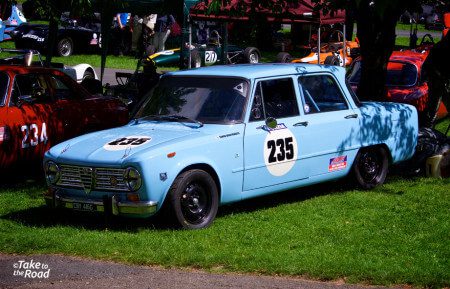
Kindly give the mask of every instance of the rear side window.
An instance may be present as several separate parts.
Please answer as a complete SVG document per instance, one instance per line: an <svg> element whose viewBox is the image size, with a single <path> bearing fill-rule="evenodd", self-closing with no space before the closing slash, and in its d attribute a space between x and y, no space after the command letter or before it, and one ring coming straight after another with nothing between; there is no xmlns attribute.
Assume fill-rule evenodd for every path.
<svg viewBox="0 0 450 289"><path fill-rule="evenodd" d="M9 78L8 74L4 72L0 72L0 106L1 106L5 105L8 88Z"/></svg>
<svg viewBox="0 0 450 289"><path fill-rule="evenodd" d="M314 75L310 76L305 76L299 77L298 82L299 84L303 102L303 109L305 114L344 110L348 109L348 105L339 87L333 78L328 75Z"/></svg>

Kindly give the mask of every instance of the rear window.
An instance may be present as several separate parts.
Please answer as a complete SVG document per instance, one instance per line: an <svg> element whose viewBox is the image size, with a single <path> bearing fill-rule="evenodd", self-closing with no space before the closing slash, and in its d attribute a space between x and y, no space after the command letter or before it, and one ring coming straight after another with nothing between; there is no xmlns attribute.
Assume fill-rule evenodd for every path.
<svg viewBox="0 0 450 289"><path fill-rule="evenodd" d="M415 65L408 63L389 61L387 67L386 86L411 86L415 85L417 81L417 77L418 73ZM353 84L359 83L361 75L361 62L359 61L354 64L353 69L349 73L348 77L348 81Z"/></svg>
<svg viewBox="0 0 450 289"><path fill-rule="evenodd" d="M7 93L8 86L9 80L8 74L4 72L0 72L0 106L1 106L5 105Z"/></svg>

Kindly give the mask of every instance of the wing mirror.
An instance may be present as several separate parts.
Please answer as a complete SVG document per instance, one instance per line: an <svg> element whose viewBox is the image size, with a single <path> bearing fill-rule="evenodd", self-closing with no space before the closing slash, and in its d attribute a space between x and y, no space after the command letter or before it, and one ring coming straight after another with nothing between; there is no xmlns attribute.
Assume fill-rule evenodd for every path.
<svg viewBox="0 0 450 289"><path fill-rule="evenodd" d="M277 121L276 119L272 117L268 117L265 121L266 126L272 129L276 128L277 126Z"/></svg>

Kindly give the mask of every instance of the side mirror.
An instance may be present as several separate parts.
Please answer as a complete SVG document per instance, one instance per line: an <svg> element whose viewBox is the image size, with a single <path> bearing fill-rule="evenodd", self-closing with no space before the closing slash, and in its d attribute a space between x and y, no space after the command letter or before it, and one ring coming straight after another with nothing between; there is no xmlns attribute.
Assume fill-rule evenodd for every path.
<svg viewBox="0 0 450 289"><path fill-rule="evenodd" d="M266 126L272 129L276 128L277 124L277 120L276 119L272 117L268 117L265 122Z"/></svg>

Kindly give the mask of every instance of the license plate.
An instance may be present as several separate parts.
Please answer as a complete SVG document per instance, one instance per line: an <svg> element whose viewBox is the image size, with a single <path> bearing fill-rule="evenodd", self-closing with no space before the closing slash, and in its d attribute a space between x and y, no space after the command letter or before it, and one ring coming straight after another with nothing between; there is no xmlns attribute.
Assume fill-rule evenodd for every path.
<svg viewBox="0 0 450 289"><path fill-rule="evenodd" d="M74 210L85 211L96 211L96 205L85 203L73 203L73 208Z"/></svg>

